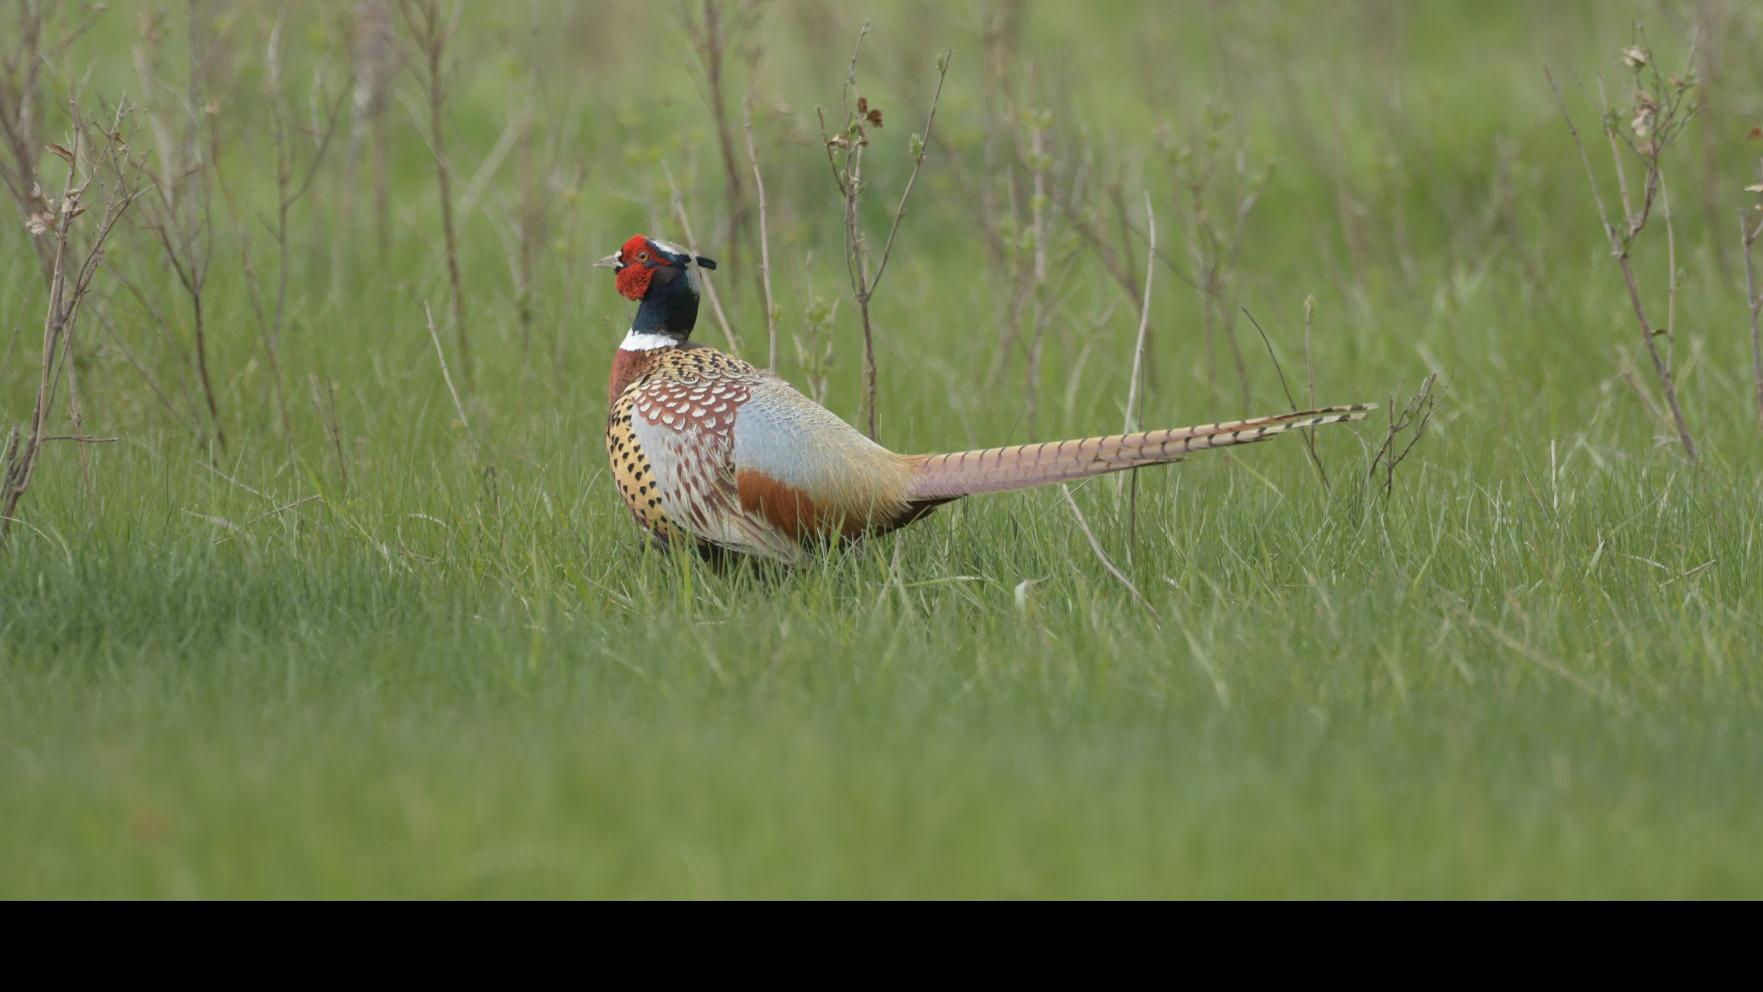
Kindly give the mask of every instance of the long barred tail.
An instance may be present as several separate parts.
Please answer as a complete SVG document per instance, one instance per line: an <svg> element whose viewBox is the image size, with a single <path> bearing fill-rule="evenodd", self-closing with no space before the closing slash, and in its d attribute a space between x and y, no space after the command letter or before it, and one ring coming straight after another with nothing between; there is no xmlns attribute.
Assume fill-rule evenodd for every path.
<svg viewBox="0 0 1763 992"><path fill-rule="evenodd" d="M1014 490L1139 467L1174 462L1192 451L1258 442L1292 430L1364 419L1375 404L1355 404L1200 426L914 457L911 500L945 500L973 494Z"/></svg>

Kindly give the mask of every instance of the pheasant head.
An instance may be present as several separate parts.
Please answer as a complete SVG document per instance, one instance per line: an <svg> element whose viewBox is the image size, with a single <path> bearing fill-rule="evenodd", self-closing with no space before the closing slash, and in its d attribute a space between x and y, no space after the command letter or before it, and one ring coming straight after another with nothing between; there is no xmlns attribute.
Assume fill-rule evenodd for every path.
<svg viewBox="0 0 1763 992"><path fill-rule="evenodd" d="M630 329L633 334L660 335L678 342L689 336L697 316L701 284L699 269L716 269L714 260L693 254L675 245L639 234L633 236L616 252L599 260L595 266L614 269L616 288L621 295L640 304Z"/></svg>

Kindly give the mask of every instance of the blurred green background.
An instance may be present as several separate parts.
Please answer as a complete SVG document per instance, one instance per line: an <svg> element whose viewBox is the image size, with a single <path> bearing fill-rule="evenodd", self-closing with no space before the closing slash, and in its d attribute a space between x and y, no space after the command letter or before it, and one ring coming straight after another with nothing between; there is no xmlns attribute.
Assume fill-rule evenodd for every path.
<svg viewBox="0 0 1763 992"><path fill-rule="evenodd" d="M48 445L0 561L0 896L1006 896L1754 896L1763 891L1762 502L1739 217L1757 203L1763 9L1748 3L887 3L874 6L780 3L465 3L446 46L440 142L433 133L418 9L394 3L119 3L102 12L26 1L4 16L48 19L36 58L7 61L10 93L36 64L34 168L59 192L72 94L92 117L129 101L129 146L161 180L110 239L70 350L84 432L116 442ZM632 311L591 263L637 232L686 241L671 204L671 173L746 358L767 361L744 104L765 186L781 373L857 422L863 347L845 270L843 214L815 111L839 127L854 42L868 17L854 91L885 114L865 151L861 226L880 251L947 51L953 52L926 158L874 308L882 441L901 451L942 450L1111 432L1121 424L1146 263L1146 194L1156 221L1145 423L1172 426L1289 409L1270 349L1304 402L1306 297L1317 401L1401 403L1437 371L1438 408L1387 492L1367 474L1387 421L1318 434L1325 487L1296 439L1140 474L1135 521L1109 479L1075 488L1089 525L1148 605L1106 572L1056 491L979 498L792 574L716 570L640 543L604 469L605 373ZM1664 157L1679 278L1671 355L1700 462L1681 455L1545 65L1578 123L1607 197L1616 191L1597 101L1601 79L1625 125L1634 102L1625 47L1680 73L1694 43L1695 117ZM37 392L45 280L21 211L0 227L0 416L23 423ZM1632 256L1650 312L1663 321L1669 267L1657 216ZM450 311L436 152L449 170L468 356ZM194 309L163 244L207 271L202 306L212 414L196 366ZM423 317L429 305L462 399L455 412ZM279 201L311 174L278 241ZM51 432L73 433L64 385ZM696 339L726 343L707 307Z"/></svg>

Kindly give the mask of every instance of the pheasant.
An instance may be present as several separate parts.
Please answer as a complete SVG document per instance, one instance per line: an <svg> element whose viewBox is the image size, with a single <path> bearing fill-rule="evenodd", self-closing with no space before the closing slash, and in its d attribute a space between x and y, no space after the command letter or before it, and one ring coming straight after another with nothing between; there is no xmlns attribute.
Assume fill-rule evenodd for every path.
<svg viewBox="0 0 1763 992"><path fill-rule="evenodd" d="M877 444L773 374L723 352L688 340L697 318L702 269L715 269L715 262L666 242L638 235L595 265L614 270L617 291L640 306L611 366L606 444L615 482L636 523L660 542L687 541L709 556L727 551L801 565L812 547L889 532L963 496L1024 488L1179 460L1192 451L1263 441L1294 429L1361 420L1371 405L1338 406L1208 425L940 454L900 455Z"/></svg>

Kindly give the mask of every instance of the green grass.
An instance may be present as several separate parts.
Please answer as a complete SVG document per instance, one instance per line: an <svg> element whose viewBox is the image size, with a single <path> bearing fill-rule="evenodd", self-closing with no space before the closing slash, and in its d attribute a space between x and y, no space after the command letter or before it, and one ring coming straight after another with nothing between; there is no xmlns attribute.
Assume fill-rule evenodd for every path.
<svg viewBox="0 0 1763 992"><path fill-rule="evenodd" d="M212 349L231 447L211 450L155 398L112 338L82 323L78 368L90 432L122 439L90 450L89 482L73 447L51 447L0 566L0 896L1193 897L1754 897L1763 893L1763 491L1734 233L1763 76L1742 59L1763 21L1740 10L1703 41L1720 66L1708 111L1674 152L1682 393L1706 458L1690 466L1616 373L1639 342L1543 73L1608 76L1630 26L1605 6L1430 5L1401 13L1271 4L1238 12L1041 4L1024 24L1025 99L1053 110L1061 156L1087 129L1101 171L1155 195L1160 241L1185 259L1186 219L1155 129L1195 134L1206 94L1224 93L1234 113L1228 139L1277 172L1246 229L1239 295L1267 328L1289 374L1302 374L1301 301L1316 295L1319 401L1399 400L1434 366L1450 383L1431 430L1399 470L1390 496L1362 481L1382 423L1318 435L1334 485L1323 491L1295 438L1140 475L1136 540L1108 479L1075 489L1096 536L1149 600L1154 618L1102 568L1055 490L978 499L794 573L714 569L640 544L603 468L604 372L630 309L588 263L666 212L665 158L686 186L702 251L720 226L721 165L684 38L620 17L566 16L547 32L543 118L561 168L525 346L500 234L519 190L508 164L461 226L476 374L467 402L476 444L452 411L420 313L446 299L430 164L403 105L394 102L393 253L377 259L368 215L342 216L340 156L296 220L287 346L295 435L284 443L236 255L215 262ZM905 451L1104 433L1120 424L1136 314L1090 255L1063 271L1074 327L1048 332L1039 414L1026 416L1020 352L984 392L1009 291L976 235L970 185L982 182L979 11L924 5L879 11L861 89L888 113L874 149L871 231L883 228L933 76L931 47L957 49L938 124L957 154L929 160L877 308L884 440ZM813 104L836 104L854 21L779 3L757 29L767 51L755 84L784 334L800 330L806 289L829 299L841 289L839 208L813 128ZM1208 395L1195 293L1159 269L1147 422L1171 425L1285 408L1276 375L1246 325L1255 409ZM471 7L448 138L464 186L524 98L525 10ZM19 420L33 393L42 288L29 264L0 270L0 409ZM129 91L134 22L110 14L58 72L95 64L92 87ZM165 383L179 382L179 355L130 295L103 301L123 343ZM253 56L239 55L239 99L221 108L236 173L266 156ZM127 230L112 252L188 340L187 314L147 232ZM861 347L850 301L839 305L831 406L855 420ZM746 254L719 274L745 340L763 338ZM339 39L317 16L292 33L299 84ZM308 376L335 385L347 476L309 398ZM262 25L240 17L219 28L240 54L260 51ZM1647 11L1662 58L1680 60L1688 33ZM1662 309L1663 249L1646 240L1636 259ZM245 194L269 209L273 177L250 173ZM0 247L28 260L23 231L8 223ZM1583 130L1597 118L1569 81Z"/></svg>

